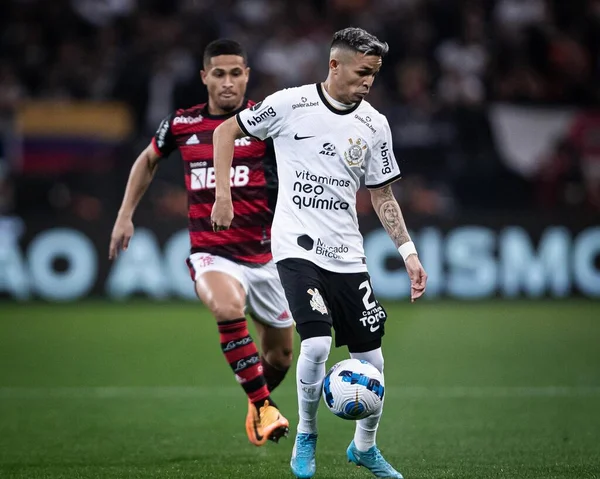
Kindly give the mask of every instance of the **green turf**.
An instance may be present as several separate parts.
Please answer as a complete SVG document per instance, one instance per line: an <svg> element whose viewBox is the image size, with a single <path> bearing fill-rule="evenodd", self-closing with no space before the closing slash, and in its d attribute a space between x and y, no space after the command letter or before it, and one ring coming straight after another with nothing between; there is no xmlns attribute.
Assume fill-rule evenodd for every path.
<svg viewBox="0 0 600 479"><path fill-rule="evenodd" d="M244 432L245 400L220 353L212 318L197 304L151 303L112 304L88 302L73 305L17 304L0 303L0 478L218 478L255 479L292 478L288 464L293 440L257 449L248 443ZM497 302L477 303L432 303L390 305L386 341L386 408L378 442L386 457L408 478L456 478L583 479L600 478L600 304L589 301L570 302ZM317 478L371 478L367 472L346 464L344 451L352 435L353 424L334 417L321 406ZM284 412L296 423L295 386L291 378L274 394ZM335 350L329 362L345 357L345 350Z"/></svg>

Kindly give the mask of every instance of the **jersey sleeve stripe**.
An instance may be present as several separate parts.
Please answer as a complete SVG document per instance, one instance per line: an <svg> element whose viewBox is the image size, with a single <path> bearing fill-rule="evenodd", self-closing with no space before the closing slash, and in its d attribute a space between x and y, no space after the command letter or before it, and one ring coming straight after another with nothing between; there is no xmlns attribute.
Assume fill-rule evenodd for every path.
<svg viewBox="0 0 600 479"><path fill-rule="evenodd" d="M386 186L402 178L402 174L400 172L399 174L379 184L373 185L367 185L365 186L369 189L378 189Z"/></svg>
<svg viewBox="0 0 600 479"><path fill-rule="evenodd" d="M237 123L241 131L247 136L249 136L256 139L260 141L262 141L261 139L251 134L243 124L238 112L235 116Z"/></svg>
<svg viewBox="0 0 600 479"><path fill-rule="evenodd" d="M152 137L151 144L156 154L160 157L164 156L163 155L160 151L156 143L156 138L154 137Z"/></svg>

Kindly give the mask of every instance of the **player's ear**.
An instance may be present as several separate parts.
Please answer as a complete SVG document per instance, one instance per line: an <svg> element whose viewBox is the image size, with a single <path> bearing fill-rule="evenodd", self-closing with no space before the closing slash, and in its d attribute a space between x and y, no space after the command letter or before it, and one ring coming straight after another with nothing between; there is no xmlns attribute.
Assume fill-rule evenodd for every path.
<svg viewBox="0 0 600 479"><path fill-rule="evenodd" d="M335 59L336 58L331 58L329 61L329 67L331 71L337 72L338 69L340 64L339 60Z"/></svg>
<svg viewBox="0 0 600 479"><path fill-rule="evenodd" d="M205 70L202 69L200 72L201 79L204 85L206 85L206 78L208 74Z"/></svg>

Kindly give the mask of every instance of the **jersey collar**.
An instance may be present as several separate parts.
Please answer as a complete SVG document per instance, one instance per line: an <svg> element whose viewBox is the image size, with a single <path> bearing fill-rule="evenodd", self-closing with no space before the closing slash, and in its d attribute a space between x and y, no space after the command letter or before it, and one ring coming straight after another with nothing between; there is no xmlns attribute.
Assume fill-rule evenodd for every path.
<svg viewBox="0 0 600 479"><path fill-rule="evenodd" d="M321 83L317 83L316 86L317 91L324 105L332 112L339 115L346 115L355 111L360 105L362 100L358 102L352 107L346 110L340 110L336 108L332 105L330 103L326 98L323 92L322 88Z"/></svg>
<svg viewBox="0 0 600 479"><path fill-rule="evenodd" d="M244 110L248 107L248 102L249 102L248 98L244 97L242 104L239 108L229 113L221 115L213 115L209 113L208 106L208 100L202 110L202 116L208 119L219 120L224 120L232 117Z"/></svg>

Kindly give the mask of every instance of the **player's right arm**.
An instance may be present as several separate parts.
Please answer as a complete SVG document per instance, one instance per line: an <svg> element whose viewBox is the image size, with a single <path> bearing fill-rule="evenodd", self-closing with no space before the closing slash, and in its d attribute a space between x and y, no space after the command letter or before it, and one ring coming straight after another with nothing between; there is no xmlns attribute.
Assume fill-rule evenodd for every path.
<svg viewBox="0 0 600 479"><path fill-rule="evenodd" d="M280 131L287 102L283 90L269 96L263 101L227 120L217 127L213 135L213 149L216 187L215 198L211 218L214 231L229 229L234 216L233 207L231 196L230 171L233 159L235 139L248 136L261 140L274 136Z"/></svg>
<svg viewBox="0 0 600 479"><path fill-rule="evenodd" d="M215 177L215 201L211 215L211 220L214 231L226 230L230 226L234 216L230 182L230 171L234 154L235 139L244 137L245 133L240 128L235 117L232 117L225 121L216 128L213 134L213 146Z"/></svg>
<svg viewBox="0 0 600 479"><path fill-rule="evenodd" d="M126 251L134 233L133 216L138 205L153 179L161 157L166 156L176 148L174 139L171 129L173 115L168 115L161 123L152 141L140 154L132 166L123 199L112 231L109 249L109 260L116 258L120 250Z"/></svg>

